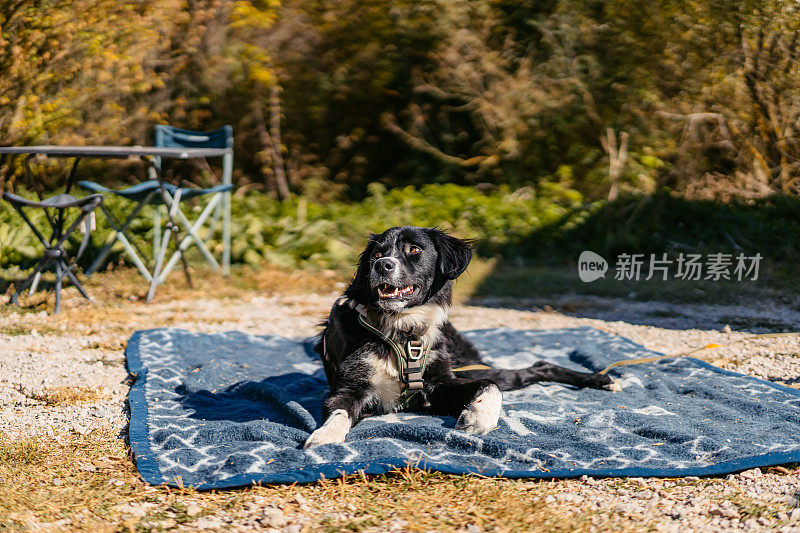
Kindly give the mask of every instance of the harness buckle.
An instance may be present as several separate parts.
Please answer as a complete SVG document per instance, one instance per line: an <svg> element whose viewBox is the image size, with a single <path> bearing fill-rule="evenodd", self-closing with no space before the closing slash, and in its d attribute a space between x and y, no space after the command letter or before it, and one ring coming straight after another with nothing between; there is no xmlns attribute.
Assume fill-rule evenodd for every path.
<svg viewBox="0 0 800 533"><path fill-rule="evenodd" d="M415 361L421 359L424 354L424 346L422 341L416 340L408 340L406 347L406 351L409 359Z"/></svg>

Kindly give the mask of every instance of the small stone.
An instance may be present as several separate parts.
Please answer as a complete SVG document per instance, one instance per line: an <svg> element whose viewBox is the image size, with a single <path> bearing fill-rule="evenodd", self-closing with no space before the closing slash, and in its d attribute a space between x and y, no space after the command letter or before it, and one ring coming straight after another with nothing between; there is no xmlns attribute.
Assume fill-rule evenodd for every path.
<svg viewBox="0 0 800 533"><path fill-rule="evenodd" d="M475 524L470 524L466 526L466 531L470 533L481 533L481 528Z"/></svg>
<svg viewBox="0 0 800 533"><path fill-rule="evenodd" d="M292 524L283 528L283 533L300 533L302 530L302 525L298 524Z"/></svg>
<svg viewBox="0 0 800 533"><path fill-rule="evenodd" d="M58 486L59 486L63 483L62 482L59 477L55 477L52 481L53 485Z"/></svg>
<svg viewBox="0 0 800 533"><path fill-rule="evenodd" d="M219 529L223 526L222 522L219 518L210 516L204 516L196 520L193 524L194 527L200 530L209 529L207 530L215 529Z"/></svg>
<svg viewBox="0 0 800 533"><path fill-rule="evenodd" d="M191 517L198 515L201 511L202 513L202 509L199 505L195 504L190 504L186 509L186 514Z"/></svg>
<svg viewBox="0 0 800 533"><path fill-rule="evenodd" d="M730 325L727 324L723 326L720 331L723 333L729 334L732 331Z"/></svg>
<svg viewBox="0 0 800 533"><path fill-rule="evenodd" d="M113 507L118 513L130 515L135 518L142 518L148 514L148 512L156 505L151 503L124 503Z"/></svg>
<svg viewBox="0 0 800 533"><path fill-rule="evenodd" d="M778 500L793 508L797 508L800 507L800 494L796 494L794 495L787 495L781 498L778 498Z"/></svg>
<svg viewBox="0 0 800 533"><path fill-rule="evenodd" d="M700 478L696 476L688 476L684 478L685 481L692 482L696 482L700 480Z"/></svg>
<svg viewBox="0 0 800 533"><path fill-rule="evenodd" d="M725 507L724 504L721 506L715 507L709 510L709 516L716 516L728 518L738 518L740 514L736 510L730 507Z"/></svg>
<svg viewBox="0 0 800 533"><path fill-rule="evenodd" d="M762 472L760 468L755 468L748 470L744 471L739 474L741 478L746 479L756 479L762 477Z"/></svg>
<svg viewBox="0 0 800 533"><path fill-rule="evenodd" d="M629 514L634 514L642 508L634 503L622 503L615 506L615 510L620 513Z"/></svg>
<svg viewBox="0 0 800 533"><path fill-rule="evenodd" d="M800 520L800 508L796 508L791 510L788 514L789 519L794 521L795 520Z"/></svg>
<svg viewBox="0 0 800 533"><path fill-rule="evenodd" d="M282 510L272 507L267 507L262 511L263 517L262 521L266 524L272 527L278 527L283 526L286 520L284 513Z"/></svg>

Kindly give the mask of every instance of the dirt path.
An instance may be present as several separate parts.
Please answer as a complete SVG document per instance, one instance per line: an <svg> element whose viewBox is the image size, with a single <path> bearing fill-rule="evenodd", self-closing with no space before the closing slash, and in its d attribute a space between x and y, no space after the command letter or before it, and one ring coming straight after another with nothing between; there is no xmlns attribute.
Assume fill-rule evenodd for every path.
<svg viewBox="0 0 800 533"><path fill-rule="evenodd" d="M245 290L215 299L198 297L196 293L164 294L152 305L119 299L120 288L107 288L110 305L82 305L70 296L61 316L2 308L0 319L0 529L116 529L121 526L144 529L232 529L271 528L289 533L305 530L426 530L433 529L518 531L522 529L721 530L725 529L800 531L800 471L793 465L706 479L591 479L551 481L519 481L450 476L411 471L381 478L355 478L303 487L263 487L220 493L200 493L153 488L140 483L130 465L123 442L127 424L125 402L129 385L123 354L125 342L134 330L168 325L203 332L237 330L255 334L311 335L340 289L334 281L310 293L261 292L262 297ZM455 306L451 318L458 329L502 326L533 329L588 325L626 337L660 352L675 353L711 343L724 343L747 335L736 329L763 330L764 318L780 319L782 325L800 328L798 312L770 304L759 308L719 308L707 305L667 308L662 304L635 304L623 301L572 297L549 302L577 316L539 307L543 302L483 300L480 305ZM800 380L800 339L758 339L710 352L710 361L722 367L790 384ZM729 316L741 319L731 333L719 331Z"/></svg>

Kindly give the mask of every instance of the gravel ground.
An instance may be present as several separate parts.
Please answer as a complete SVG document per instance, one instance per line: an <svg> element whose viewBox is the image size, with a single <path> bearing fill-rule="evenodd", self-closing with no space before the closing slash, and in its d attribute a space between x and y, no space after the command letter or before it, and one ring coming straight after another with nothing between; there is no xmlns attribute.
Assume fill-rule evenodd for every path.
<svg viewBox="0 0 800 533"><path fill-rule="evenodd" d="M124 436L127 424L125 402L129 384L122 353L128 336L136 329L167 325L205 332L236 330L252 333L303 336L314 334L337 292L311 294L281 294L265 297L209 299L180 299L147 305L135 302L95 317L94 307L80 304L57 316L40 313L0 311L0 423L0 432L13 437L50 437L110 428ZM666 531L711 530L761 530L800 531L800 473L794 464L783 468L757 469L717 478L653 479L583 479L532 483L549 483L545 504L588 511L603 510L626 518L627 528ZM712 343L724 344L756 332L789 330L800 331L800 313L777 302L744 306L680 305L584 297L564 297L546 302L487 299L454 308L450 316L455 326L463 330L499 326L533 329L587 325L630 338L653 350L674 354ZM800 382L800 338L753 339L707 352L709 362L732 370L791 385ZM341 512L334 504L330 509L310 508L301 501L291 513L269 506L262 495L255 494L241 511L200 517L184 529L272 527L290 533L300 531L314 513ZM47 401L48 392L73 389L78 382L88 401L65 405ZM770 510L753 519L741 513L744 505L761 506ZM138 503L119 510L132 516L143 514L150 503ZM402 521L388 520L378 530L406 530Z"/></svg>

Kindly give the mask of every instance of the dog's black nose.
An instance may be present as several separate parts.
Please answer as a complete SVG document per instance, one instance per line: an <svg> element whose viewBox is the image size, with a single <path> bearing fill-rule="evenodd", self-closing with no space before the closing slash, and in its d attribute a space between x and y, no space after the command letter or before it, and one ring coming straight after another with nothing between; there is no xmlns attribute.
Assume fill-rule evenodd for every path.
<svg viewBox="0 0 800 533"><path fill-rule="evenodd" d="M374 267L377 273L385 275L391 273L396 267L396 262L394 259L386 257L387 258L380 258L375 262Z"/></svg>

